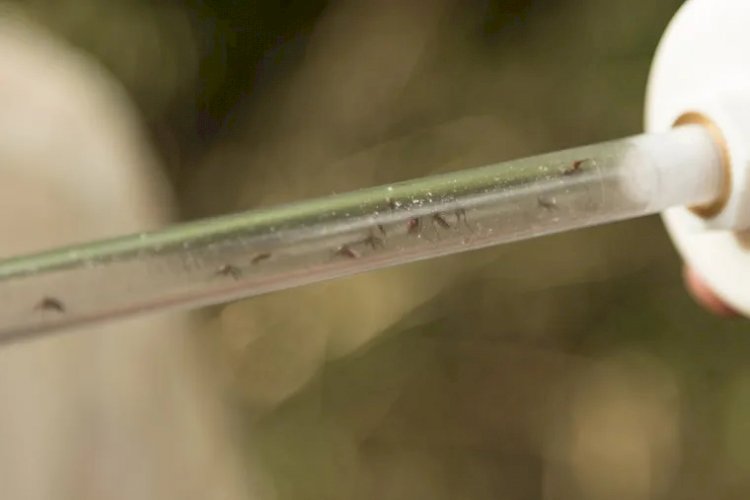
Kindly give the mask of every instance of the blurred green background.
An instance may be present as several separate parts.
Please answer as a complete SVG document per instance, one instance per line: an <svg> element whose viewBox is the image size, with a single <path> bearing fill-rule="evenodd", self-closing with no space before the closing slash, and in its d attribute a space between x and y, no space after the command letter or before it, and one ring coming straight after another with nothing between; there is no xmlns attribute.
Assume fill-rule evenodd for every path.
<svg viewBox="0 0 750 500"><path fill-rule="evenodd" d="M715 319L695 306L682 287L680 262L658 218L654 217L474 252L253 299L203 312L201 332L207 358L222 370L232 407L243 424L239 442L248 455L248 466L262 471L264 499L628 499L747 498L750 488L750 329L746 322ZM16 2L30 16L93 55L118 77L139 107L179 199L184 220L230 212L487 163L640 133L647 70L661 34L681 0L428 0L254 1L27 0Z"/></svg>

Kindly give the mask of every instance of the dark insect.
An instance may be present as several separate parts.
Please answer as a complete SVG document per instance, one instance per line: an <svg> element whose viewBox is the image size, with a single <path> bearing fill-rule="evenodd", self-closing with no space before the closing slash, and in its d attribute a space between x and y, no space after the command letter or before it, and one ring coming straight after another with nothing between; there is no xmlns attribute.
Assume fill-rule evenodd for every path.
<svg viewBox="0 0 750 500"><path fill-rule="evenodd" d="M412 235L416 235L420 234L421 230L421 219L417 218L412 218L407 221L407 234Z"/></svg>
<svg viewBox="0 0 750 500"><path fill-rule="evenodd" d="M434 223L442 228L447 230L451 228L451 226L444 216L439 213L436 213L432 215L433 224Z"/></svg>
<svg viewBox="0 0 750 500"><path fill-rule="evenodd" d="M537 199L538 206L544 209L549 210L554 210L558 207L555 198L550 198L540 195Z"/></svg>
<svg viewBox="0 0 750 500"><path fill-rule="evenodd" d="M563 172L563 175L573 175L582 172L582 167L581 169L582 164L586 162L588 160L577 160L572 163L572 165Z"/></svg>
<svg viewBox="0 0 750 500"><path fill-rule="evenodd" d="M371 234L360 243L362 243L370 247L374 250L384 247L384 243L382 239L378 237L373 234Z"/></svg>
<svg viewBox="0 0 750 500"><path fill-rule="evenodd" d="M473 231L472 227L471 226L468 222L466 211L464 208L459 208L455 210L456 221L456 225L462 222L469 231Z"/></svg>
<svg viewBox="0 0 750 500"><path fill-rule="evenodd" d="M344 244L339 247L335 252L334 255L352 259L356 259L360 257L359 253L354 250L350 245Z"/></svg>
<svg viewBox="0 0 750 500"><path fill-rule="evenodd" d="M378 224L377 227L380 233L383 237L387 237L387 233L384 226L382 224Z"/></svg>
<svg viewBox="0 0 750 500"><path fill-rule="evenodd" d="M216 274L222 276L231 277L236 280L240 278L242 274L241 269L235 266L228 264L224 264L217 270Z"/></svg>
<svg viewBox="0 0 750 500"><path fill-rule="evenodd" d="M258 264L271 258L273 254L267 253L263 253L256 255L251 261L252 264Z"/></svg>
<svg viewBox="0 0 750 500"><path fill-rule="evenodd" d="M48 311L52 311L58 313L64 313L66 310L65 306L59 299L52 297L45 297L36 307L37 310Z"/></svg>

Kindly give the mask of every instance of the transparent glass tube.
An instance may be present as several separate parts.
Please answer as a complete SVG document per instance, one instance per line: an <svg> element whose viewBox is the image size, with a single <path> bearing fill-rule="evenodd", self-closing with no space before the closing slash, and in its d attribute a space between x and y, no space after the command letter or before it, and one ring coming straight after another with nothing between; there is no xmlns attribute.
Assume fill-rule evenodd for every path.
<svg viewBox="0 0 750 500"><path fill-rule="evenodd" d="M720 152L707 131L698 126L684 126L662 135L645 135L539 156L272 208L180 225L163 230L0 261L0 342L54 329L153 310L208 305L394 265L597 224L655 213L676 205L707 204L721 194L723 179Z"/></svg>

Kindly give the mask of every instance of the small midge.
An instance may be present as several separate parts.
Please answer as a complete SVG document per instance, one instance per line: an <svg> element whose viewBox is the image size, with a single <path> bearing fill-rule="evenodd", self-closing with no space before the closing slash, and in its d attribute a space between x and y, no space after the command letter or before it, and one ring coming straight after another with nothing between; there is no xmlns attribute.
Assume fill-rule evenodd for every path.
<svg viewBox="0 0 750 500"><path fill-rule="evenodd" d="M348 245L345 244L341 246L335 251L335 255L344 257L352 259L356 259L360 257L359 253L357 252Z"/></svg>
<svg viewBox="0 0 750 500"><path fill-rule="evenodd" d="M442 228L445 229L450 229L451 227L447 220L440 214L437 213L432 216L434 222Z"/></svg>
<svg viewBox="0 0 750 500"><path fill-rule="evenodd" d="M66 309L65 305L59 299L52 297L46 297L37 305L36 310L51 311L59 313L65 313Z"/></svg>
<svg viewBox="0 0 750 500"><path fill-rule="evenodd" d="M581 167L583 163L587 161L588 160L577 160L572 163L572 165L563 172L563 175L573 175L582 172L582 168Z"/></svg>
<svg viewBox="0 0 750 500"><path fill-rule="evenodd" d="M230 264L224 264L217 270L216 274L222 276L232 277L234 279L238 279L242 276L242 271L237 267Z"/></svg>
<svg viewBox="0 0 750 500"><path fill-rule="evenodd" d="M382 239L375 236L375 235L371 234L361 242L375 250L384 246L384 243Z"/></svg>
<svg viewBox="0 0 750 500"><path fill-rule="evenodd" d="M421 227L421 220L418 218L412 218L407 221L407 233L410 235L415 235L420 233Z"/></svg>
<svg viewBox="0 0 750 500"><path fill-rule="evenodd" d="M539 207L548 210L553 210L557 208L557 203L555 198L550 198L543 196L539 196L537 199L537 203Z"/></svg>
<svg viewBox="0 0 750 500"><path fill-rule="evenodd" d="M253 264L258 264L265 261L270 259L273 255L269 253L262 253L257 255L251 260L252 265Z"/></svg>

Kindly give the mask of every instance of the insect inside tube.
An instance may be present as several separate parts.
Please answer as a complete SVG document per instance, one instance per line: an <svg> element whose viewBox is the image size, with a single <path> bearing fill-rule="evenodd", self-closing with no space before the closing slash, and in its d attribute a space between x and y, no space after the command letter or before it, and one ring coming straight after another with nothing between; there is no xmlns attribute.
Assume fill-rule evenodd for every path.
<svg viewBox="0 0 750 500"><path fill-rule="evenodd" d="M469 224L465 208L459 208L455 210L456 222L457 225L463 221L464 225L468 230L473 232L473 229L470 224Z"/></svg>
<svg viewBox="0 0 750 500"><path fill-rule="evenodd" d="M58 313L65 313L66 309L65 305L59 299L52 297L47 297L43 298L41 302L36 306L36 310L48 311L52 311Z"/></svg>
<svg viewBox="0 0 750 500"><path fill-rule="evenodd" d="M421 225L422 227L421 219L417 218L412 218L407 221L407 234L412 235L419 235L421 231Z"/></svg>
<svg viewBox="0 0 750 500"><path fill-rule="evenodd" d="M240 278L242 274L241 269L236 266L229 264L223 264L216 272L216 274L222 276L231 277L236 280Z"/></svg>
<svg viewBox="0 0 750 500"><path fill-rule="evenodd" d="M258 264L271 258L273 254L267 253L263 253L256 255L251 261L252 264Z"/></svg>
<svg viewBox="0 0 750 500"><path fill-rule="evenodd" d="M563 175L574 175L582 172L582 164L586 162L587 160L583 159L585 160L577 160L573 162L571 166L570 166L565 170L563 171Z"/></svg>
<svg viewBox="0 0 750 500"><path fill-rule="evenodd" d="M537 197L537 203L539 207L548 210L555 210L557 207L557 200L553 197L548 197L541 195Z"/></svg>
<svg viewBox="0 0 750 500"><path fill-rule="evenodd" d="M436 213L432 215L432 217L433 223L437 226L439 226L444 229L449 229L452 227L442 214L438 213Z"/></svg>
<svg viewBox="0 0 750 500"><path fill-rule="evenodd" d="M356 259L360 257L360 254L356 251L348 244L344 244L339 247L334 253L335 256L339 256L348 258L352 259Z"/></svg>
<svg viewBox="0 0 750 500"><path fill-rule="evenodd" d="M360 242L370 247L374 250L384 247L384 243L382 239L378 237L371 233L370 235Z"/></svg>

